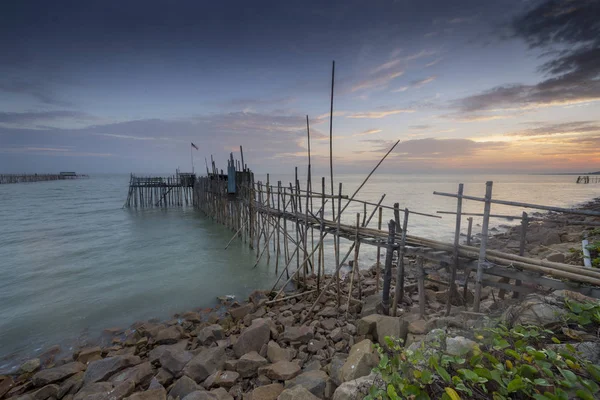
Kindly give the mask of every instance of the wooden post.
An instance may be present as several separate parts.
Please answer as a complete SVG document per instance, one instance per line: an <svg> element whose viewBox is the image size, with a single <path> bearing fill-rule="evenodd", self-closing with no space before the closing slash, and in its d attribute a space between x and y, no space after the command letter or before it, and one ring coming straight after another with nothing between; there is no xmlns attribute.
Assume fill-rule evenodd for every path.
<svg viewBox="0 0 600 400"><path fill-rule="evenodd" d="M319 263L317 279L317 291L321 290L320 289L320 276L322 272L324 276L324 247L322 239L319 244L320 246L318 258L319 259ZM320 218L321 216L320 227L320 237L324 236L323 235L324 229L324 220L325 198L325 177L322 177L321 205L321 211Z"/></svg>
<svg viewBox="0 0 600 400"><path fill-rule="evenodd" d="M338 197L338 214L335 241L336 244L335 249L335 254L336 266L340 266L340 242L341 206L342 182L339 182ZM335 274L336 287L337 295L337 306L340 307L340 289L339 270Z"/></svg>
<svg viewBox="0 0 600 400"><path fill-rule="evenodd" d="M486 189L483 221L482 226L482 233L479 256L477 271L474 303L473 310L478 313L480 308L481 289L484 265L486 261L486 249L488 237L489 213L490 215L493 182L489 181L486 184Z"/></svg>
<svg viewBox="0 0 600 400"><path fill-rule="evenodd" d="M467 240L467 246L469 246L471 245L472 233L472 229L473 217L469 217L468 220Z"/></svg>
<svg viewBox="0 0 600 400"><path fill-rule="evenodd" d="M453 260L453 264L451 268L451 275L447 295L446 306L446 310L445 315L449 316L451 309L451 299L454 294L457 293L455 281L456 281L456 277L459 260L458 249L460 236L461 224L462 202L463 188L464 184L460 183L458 188L457 207L456 219L455 232L454 243Z"/></svg>
<svg viewBox="0 0 600 400"><path fill-rule="evenodd" d="M360 217L360 213L356 213L356 228L354 254L354 258L352 268L351 279L350 283L348 296L347 303L346 316L350 307L350 299L352 298L352 294L355 274L357 273L360 274L358 270L358 265L359 241L359 237Z"/></svg>
<svg viewBox="0 0 600 400"><path fill-rule="evenodd" d="M387 241L386 255L384 277L382 299L382 305L383 311L385 315L389 315L389 311L390 305L389 298L391 283L391 271L392 267L394 246L395 236L395 230L396 224L394 220L390 220L388 224L389 233Z"/></svg>
<svg viewBox="0 0 600 400"><path fill-rule="evenodd" d="M379 293L380 279L380 273L381 267L380 263L381 247L377 245L377 250L376 271L376 293ZM378 230L381 230L382 224L382 212L383 208L379 206L378 211Z"/></svg>
<svg viewBox="0 0 600 400"><path fill-rule="evenodd" d="M398 250L397 274L396 281L395 294L393 303L392 316L396 316L397 312L397 307L402 303L404 296L404 257L406 240L407 228L409 213L408 209L405 208L401 240L400 246Z"/></svg>
<svg viewBox="0 0 600 400"><path fill-rule="evenodd" d="M519 255L524 257L526 242L526 236L528 224L529 223L528 219L528 215L526 212L522 212L520 240ZM513 294L513 298L517 298L521 296L516 290ZM517 280L515 281L516 286L521 286L523 281Z"/></svg>

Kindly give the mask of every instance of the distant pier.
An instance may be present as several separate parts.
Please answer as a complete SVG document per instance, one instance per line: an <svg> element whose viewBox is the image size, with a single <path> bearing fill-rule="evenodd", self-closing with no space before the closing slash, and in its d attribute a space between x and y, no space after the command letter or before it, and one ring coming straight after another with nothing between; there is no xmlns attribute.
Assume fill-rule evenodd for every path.
<svg viewBox="0 0 600 400"><path fill-rule="evenodd" d="M578 184L583 183L581 184L598 183L600 182L600 176L594 176L584 175L582 176L578 176L576 183Z"/></svg>
<svg viewBox="0 0 600 400"><path fill-rule="evenodd" d="M86 178L90 177L87 175L81 174L77 174L74 172L61 172L57 174L0 174L0 184L22 183L37 182L45 181L66 180Z"/></svg>

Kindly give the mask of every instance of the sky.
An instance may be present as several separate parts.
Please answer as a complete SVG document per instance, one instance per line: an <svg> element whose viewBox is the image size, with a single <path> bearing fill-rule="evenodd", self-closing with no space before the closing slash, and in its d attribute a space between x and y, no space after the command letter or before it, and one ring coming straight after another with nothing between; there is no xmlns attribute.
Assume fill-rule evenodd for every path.
<svg viewBox="0 0 600 400"><path fill-rule="evenodd" d="M205 171L205 160L212 156L221 169L232 151L236 160L243 145L245 163L255 171L293 172L295 166L306 169L308 148L307 117L313 170L326 175L330 148L330 103L333 60L335 64L332 135L333 161L337 172L368 172L397 140L401 140L382 166L382 171L407 173L430 172L586 172L600 169L600 0L461 0L393 0L219 1L41 1L24 0L0 3L0 173L75 171L86 173L153 173L191 169L192 156L197 171Z"/></svg>

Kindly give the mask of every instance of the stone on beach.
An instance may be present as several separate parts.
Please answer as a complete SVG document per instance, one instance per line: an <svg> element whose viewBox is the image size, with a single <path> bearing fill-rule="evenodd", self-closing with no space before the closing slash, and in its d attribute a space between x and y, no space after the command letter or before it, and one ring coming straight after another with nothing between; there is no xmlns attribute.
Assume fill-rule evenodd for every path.
<svg viewBox="0 0 600 400"><path fill-rule="evenodd" d="M284 390L278 397L279 400L319 400L319 398L314 395L309 391L305 388L301 386L294 386L293 388Z"/></svg>
<svg viewBox="0 0 600 400"><path fill-rule="evenodd" d="M240 357L252 351L260 352L262 347L269 342L271 331L269 326L266 320L262 318L258 318L253 321L250 327L247 328L241 333L233 347L236 357Z"/></svg>
<svg viewBox="0 0 600 400"><path fill-rule="evenodd" d="M131 381L137 386L139 385L144 386L148 384L152 378L154 373L152 366L150 362L145 362L140 364L133 367L128 368L122 371L117 373L109 378L109 381L116 386L126 381Z"/></svg>
<svg viewBox="0 0 600 400"><path fill-rule="evenodd" d="M325 391L326 383L329 378L326 372L319 370L314 370L310 371L304 372L292 379L286 383L291 387L298 385L304 387L314 395L323 398Z"/></svg>
<svg viewBox="0 0 600 400"><path fill-rule="evenodd" d="M281 348L278 342L270 341L267 346L267 358L271 363L275 363L279 361L290 361L293 359L295 351L289 348Z"/></svg>
<svg viewBox="0 0 600 400"><path fill-rule="evenodd" d="M115 356L95 361L89 364L84 376L84 385L105 380L110 376L128 367L139 364L142 360L137 356L126 355L122 356Z"/></svg>
<svg viewBox="0 0 600 400"><path fill-rule="evenodd" d="M86 369L85 365L79 362L71 362L58 367L51 368L40 371L35 374L32 379L33 384L38 387L57 382L61 381L77 373Z"/></svg>
<svg viewBox="0 0 600 400"><path fill-rule="evenodd" d="M279 361L279 362L272 364L259 368L258 373L266 375L269 379L278 380L282 380L282 381L291 379L297 376L300 372L300 368L298 364L294 362L286 361Z"/></svg>
<svg viewBox="0 0 600 400"><path fill-rule="evenodd" d="M178 376L189 361L193 358L193 354L188 351L176 349L166 349L162 354L159 359L162 368L163 368L175 376Z"/></svg>
<svg viewBox="0 0 600 400"><path fill-rule="evenodd" d="M40 368L41 364L40 359L36 358L27 361L20 366L19 371L20 373L25 374L30 374L36 371Z"/></svg>
<svg viewBox="0 0 600 400"><path fill-rule="evenodd" d="M190 360L183 370L183 373L193 379L198 383L200 383L206 379L210 375L223 368L225 360L225 349L222 347L214 347L202 351L202 352Z"/></svg>
<svg viewBox="0 0 600 400"><path fill-rule="evenodd" d="M284 389L283 385L278 383L274 383L276 384L272 384L256 387L251 393L251 400L276 400L280 394Z"/></svg>
<svg viewBox="0 0 600 400"><path fill-rule="evenodd" d="M255 350L242 356L238 361L236 365L236 370L242 378L247 378L256 375L258 368L268 364L268 361L263 357L259 355Z"/></svg>
<svg viewBox="0 0 600 400"><path fill-rule="evenodd" d="M76 360L84 364L87 364L93 361L96 361L102 358L101 355L102 351L100 347L98 346L93 346L95 347L86 348L82 349L79 353Z"/></svg>
<svg viewBox="0 0 600 400"><path fill-rule="evenodd" d="M128 397L125 398L128 400L166 400L166 391L163 387L158 389L153 389L135 393Z"/></svg>
<svg viewBox="0 0 600 400"><path fill-rule="evenodd" d="M194 392L194 391L198 390L198 386L195 381L190 378L186 376L182 376L179 380L177 380L170 390L168 394L175 399L182 399L190 393Z"/></svg>
<svg viewBox="0 0 600 400"><path fill-rule="evenodd" d="M342 368L342 379L344 382L362 377L370 374L372 368L376 366L378 362L378 358L373 349L373 344L370 340L366 339L352 346L350 353Z"/></svg>

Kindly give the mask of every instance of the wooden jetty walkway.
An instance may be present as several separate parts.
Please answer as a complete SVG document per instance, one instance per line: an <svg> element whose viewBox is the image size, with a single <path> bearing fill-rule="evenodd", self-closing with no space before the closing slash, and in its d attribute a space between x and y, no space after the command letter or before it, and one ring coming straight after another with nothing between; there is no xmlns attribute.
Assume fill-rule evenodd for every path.
<svg viewBox="0 0 600 400"><path fill-rule="evenodd" d="M596 176L584 175L582 176L578 176L576 183L578 184L583 183L581 184L598 183L600 182L600 176Z"/></svg>
<svg viewBox="0 0 600 400"><path fill-rule="evenodd" d="M61 172L57 174L0 174L0 184L22 183L37 182L45 181L66 180L86 178L90 176L83 174L77 174L73 172Z"/></svg>

